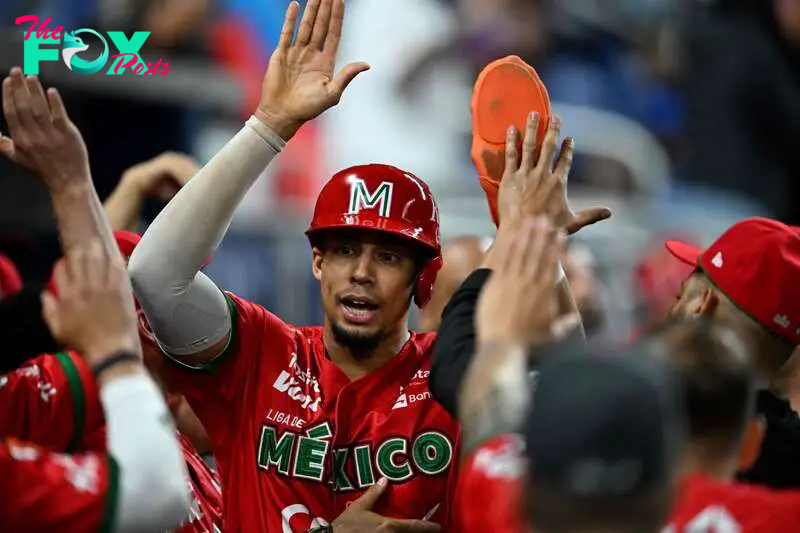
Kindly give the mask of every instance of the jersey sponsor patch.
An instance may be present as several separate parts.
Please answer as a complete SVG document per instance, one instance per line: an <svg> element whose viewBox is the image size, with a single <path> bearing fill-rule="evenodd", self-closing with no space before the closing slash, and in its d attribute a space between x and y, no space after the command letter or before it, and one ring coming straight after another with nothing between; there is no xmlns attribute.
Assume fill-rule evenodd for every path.
<svg viewBox="0 0 800 533"><path fill-rule="evenodd" d="M322 399L320 393L319 383L316 377L307 369L305 370L301 369L297 362L298 358L296 353L292 353L292 355L288 369L281 372L273 384L273 388L288 395L292 399L300 403L304 409L308 409L315 413L319 410Z"/></svg>
<svg viewBox="0 0 800 533"><path fill-rule="evenodd" d="M454 446L446 434L433 430L422 431L409 438L395 436L384 439L375 445L368 443L331 449L333 432L329 422L323 422L307 429L302 433L283 431L272 425L263 424L258 449L258 467L265 471L273 471L280 475L331 484L336 491L360 490L372 485L382 476L394 482L404 482L418 475L434 476L445 472L451 465L454 454Z"/></svg>

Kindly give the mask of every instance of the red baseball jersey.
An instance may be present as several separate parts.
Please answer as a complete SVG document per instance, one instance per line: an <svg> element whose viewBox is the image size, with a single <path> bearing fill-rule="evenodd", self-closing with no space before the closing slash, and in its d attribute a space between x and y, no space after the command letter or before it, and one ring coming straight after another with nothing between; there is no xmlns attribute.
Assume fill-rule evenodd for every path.
<svg viewBox="0 0 800 533"><path fill-rule="evenodd" d="M60 353L55 355L44 355L31 360L23 367L0 377L0 435L11 435L56 452L77 450L99 452L104 455L85 455L105 460L106 440L104 416L98 389L90 368L80 356L70 353ZM188 489L192 496L192 506L185 525L179 529L179 533L211 533L222 530L222 499L218 474L205 463L188 440L179 433L179 438L188 473Z"/></svg>
<svg viewBox="0 0 800 533"><path fill-rule="evenodd" d="M521 518L521 504L522 484L525 468L524 442L520 436L511 434L504 434L490 440L474 451L463 465L459 476L456 501L458 531L462 533L521 532L525 531Z"/></svg>
<svg viewBox="0 0 800 533"><path fill-rule="evenodd" d="M100 430L104 425L103 410L99 400L99 392L91 371L82 358L63 352L53 355L43 355L28 361L21 368L4 375L0 375L0 403L3 407L0 411L0 435L10 436L35 443L48 449L61 452L84 451L105 451L105 434Z"/></svg>
<svg viewBox="0 0 800 533"><path fill-rule="evenodd" d="M761 486L721 482L704 476L697 475L686 478L682 483L669 525L661 533L789 533L797 531L800 527L800 491L777 491Z"/></svg>
<svg viewBox="0 0 800 533"><path fill-rule="evenodd" d="M78 533L111 531L117 502L118 482L116 464L105 454L94 452L77 455L50 453L36 445L8 439L0 442L0 493L3 503L0 507L0 521L3 531Z"/></svg>
<svg viewBox="0 0 800 533"><path fill-rule="evenodd" d="M295 533L330 522L383 475L391 484L374 511L397 518L428 518L446 526L449 520L449 503L454 481L459 433L457 422L432 399L428 387L429 363L434 334L412 334L400 352L382 367L353 382L327 358L320 327L296 327L285 323L262 307L232 295L227 295L234 322L232 341L227 351L204 370L190 370L179 364L169 365L169 378L187 397L209 434L223 482L225 525L227 532L281 531Z"/></svg>

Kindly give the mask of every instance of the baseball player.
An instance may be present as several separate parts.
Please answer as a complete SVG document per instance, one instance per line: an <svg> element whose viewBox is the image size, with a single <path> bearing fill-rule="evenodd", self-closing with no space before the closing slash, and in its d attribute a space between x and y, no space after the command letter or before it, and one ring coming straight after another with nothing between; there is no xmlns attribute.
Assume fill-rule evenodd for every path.
<svg viewBox="0 0 800 533"><path fill-rule="evenodd" d="M36 444L8 445L7 468L33 473L41 469L47 476L25 485L8 485L20 491L21 503L4 525L17 523L23 513L46 501L55 513L39 516L53 527L64 518L59 512L76 512L75 526L81 531L98 529L89 525L103 514L108 527L139 527L147 529L149 524L167 524L158 531L179 524L179 519L164 523L163 511L171 509L169 500L158 502L163 491L152 486L153 493L141 492L138 498L152 498L154 502L129 506L115 519L113 507L103 511L104 500L116 506L114 491L142 490L136 484L130 485L131 472L136 472L138 482L163 482L162 476L147 477L147 470L127 469L122 478L127 485L117 486L114 467L105 457L108 442L112 452L121 430L114 427L120 422L107 418L97 377L106 371L113 376L121 359L97 370L72 351L34 358L12 372L0 376L0 435L17 437ZM23 77L17 67L3 83L4 111L9 122L11 137L3 137L0 146L6 156L36 172L50 190L66 256L56 267L45 302L62 297L63 281L59 284L59 275L70 261L71 251L91 241L100 242L106 231L110 234L88 172L85 147L81 135L69 119L55 90L48 91L48 98L35 76ZM186 436L178 434L176 443L174 433L166 443L179 448L177 471L185 476L178 486L182 503L190 493L194 501L178 510L186 524L181 532L209 532L221 525L221 496L216 475L201 459ZM66 487L60 474L82 476L77 488L87 494L73 502L49 502L48 490ZM134 233L118 232L113 235L113 257L118 260L121 277L126 278L122 260L129 256L139 239ZM167 391L160 398L150 379L146 384L156 393L155 406L163 406L165 396L173 412L184 427L190 428L179 398ZM141 451L127 451L137 455L145 451L165 462L160 469L169 474L171 448L167 446L155 452L145 445ZM69 457L50 453L76 450L88 453L72 463ZM136 319L131 300L131 325L136 338ZM27 452L32 464L15 465ZM48 330L38 324L25 324L35 331ZM79 314L82 309L77 309L78 316L89 322L98 318ZM82 344L66 341L67 345L80 351ZM112 334L98 327L100 338ZM11 527L15 530L35 528L25 521L26 527ZM145 406L149 404L146 390L141 399ZM90 273L103 280L102 270ZM87 282L79 276L74 283ZM48 479L57 483L53 488L48 484ZM174 484L166 484L165 489L174 489ZM113 310L103 309L113 318ZM135 338L137 352L142 347ZM39 338L33 345L43 344Z"/></svg>
<svg viewBox="0 0 800 533"><path fill-rule="evenodd" d="M184 482L185 474L172 423L165 423L166 407L153 383L143 370L130 287L122 262L105 255L99 241L89 241L85 247L75 246L56 268L55 277L59 296L46 295L43 300L45 318L55 337L85 353L86 370L96 381L99 393L92 401L101 403L108 420L107 435L108 450L69 455L51 452L34 445L6 439L0 442L0 487L4 496L4 505L0 506L0 520L4 530L40 532L55 531L107 531L122 532L166 530L177 525L186 512L189 504ZM22 380L46 395L37 401L43 405L57 400L51 387L39 387L41 375L28 368L22 371ZM72 412L71 421L79 418Z"/></svg>
<svg viewBox="0 0 800 533"><path fill-rule="evenodd" d="M252 184L302 124L335 104L354 77L369 67L363 64L347 65L337 77L332 71L344 14L343 0L310 0L306 6L295 40L291 43L299 10L297 2L290 3L279 43L264 79L260 106L239 133L174 197L148 229L128 264L137 296L160 347L175 362L169 366L168 381L185 395L209 434L222 477L226 530L237 531L354 530L436 531L447 524L459 439L457 422L432 401L427 387L429 356L435 335L408 332L407 321L410 303L427 304L440 262L439 214L427 184L412 174L388 165L362 165L336 173L321 190L307 234L312 248L312 270L321 287L326 323L321 327L299 327L286 323L261 306L220 290L198 270L222 239L236 208ZM334 520L360 495L377 482L389 484L371 510L347 515L347 524Z"/></svg>
<svg viewBox="0 0 800 533"><path fill-rule="evenodd" d="M52 355L42 355L25 363L21 368L0 377L0 434L13 436L44 449L67 452L105 452L107 439L106 424L97 383L91 370L82 357L73 352L65 351ZM203 533L222 530L222 498L218 474L208 466L196 449L208 450L207 439L202 428L180 394L166 390L158 374L161 358L143 324L139 324L145 362L156 382L163 389L166 403L178 424L178 441L186 464L188 491L192 500L185 523L178 531L182 533ZM114 233L124 257L129 256L138 239L137 235L120 231ZM40 451L39 456L47 458L47 454ZM56 290L52 281L49 289Z"/></svg>

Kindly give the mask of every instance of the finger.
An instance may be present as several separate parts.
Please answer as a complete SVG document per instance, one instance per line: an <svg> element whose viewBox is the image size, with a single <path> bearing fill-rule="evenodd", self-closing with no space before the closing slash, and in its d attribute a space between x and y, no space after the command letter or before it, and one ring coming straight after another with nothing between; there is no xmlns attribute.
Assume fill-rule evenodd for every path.
<svg viewBox="0 0 800 533"><path fill-rule="evenodd" d="M345 5L344 0L333 0L333 2L327 36L325 40L323 50L324 54L331 58L335 58L337 54L342 32L345 9Z"/></svg>
<svg viewBox="0 0 800 533"><path fill-rule="evenodd" d="M32 135L37 129L36 124L31 107L31 96L25 83L21 69L14 67L11 71L11 83L12 93L17 113L18 119L26 135Z"/></svg>
<svg viewBox="0 0 800 533"><path fill-rule="evenodd" d="M352 502L351 507L356 507L362 510L370 510L375 504L387 488L388 484L388 478L383 477L378 480L378 482L369 487L365 493L356 500Z"/></svg>
<svg viewBox="0 0 800 533"><path fill-rule="evenodd" d="M47 95L50 106L52 116L53 124L60 129L65 128L69 121L69 117L59 92L56 88L51 87L47 91Z"/></svg>
<svg viewBox="0 0 800 533"><path fill-rule="evenodd" d="M69 290L70 285L69 280L68 266L65 258L60 258L55 264L52 271L51 278L57 294L61 296L64 292Z"/></svg>
<svg viewBox="0 0 800 533"><path fill-rule="evenodd" d="M515 173L519 168L519 162L517 150L517 129L512 125L507 130L505 153L505 165L506 173Z"/></svg>
<svg viewBox="0 0 800 533"><path fill-rule="evenodd" d="M4 114L11 136L16 139L19 140L23 132L22 125L20 121L13 96L13 83L12 78L9 76L4 79L2 84L3 104L3 108Z"/></svg>
<svg viewBox="0 0 800 533"><path fill-rule="evenodd" d="M305 7L295 43L296 46L306 46L308 45L312 35L315 22L320 4L320 0L309 0Z"/></svg>
<svg viewBox="0 0 800 533"><path fill-rule="evenodd" d="M539 157L535 167L540 176L546 170L548 170L553 163L558 140L560 135L561 123L561 119L559 115L553 115L550 121L548 129L545 136Z"/></svg>
<svg viewBox="0 0 800 533"><path fill-rule="evenodd" d="M536 144L539 120L539 113L533 112L528 114L525 133L522 146L522 160L519 168L526 172L532 170L536 162Z"/></svg>
<svg viewBox="0 0 800 533"><path fill-rule="evenodd" d="M441 531L441 526L433 522L413 519L393 519L388 521L387 525L389 530L398 533L435 533Z"/></svg>
<svg viewBox="0 0 800 533"><path fill-rule="evenodd" d="M327 36L331 20L332 0L321 0L320 7L316 17L312 34L309 45L315 49L322 50L327 39Z"/></svg>
<svg viewBox="0 0 800 533"><path fill-rule="evenodd" d="M299 3L293 0L289 4L286 11L284 20L276 50L283 52L287 52L291 44L294 33L299 11Z"/></svg>
<svg viewBox="0 0 800 533"><path fill-rule="evenodd" d="M573 222L566 227L567 234L571 235L585 227L610 218L612 215L612 211L606 207L593 207L580 211L576 214Z"/></svg>
<svg viewBox="0 0 800 533"><path fill-rule="evenodd" d="M13 140L11 138L1 135L0 136L0 153L7 158L15 163L19 163L18 158L18 154L15 147Z"/></svg>
<svg viewBox="0 0 800 533"><path fill-rule="evenodd" d="M29 75L24 80L30 96L32 116L35 122L43 130L52 125L52 122L49 104L42 87L37 76Z"/></svg>
<svg viewBox="0 0 800 533"><path fill-rule="evenodd" d="M331 91L337 102L340 100L343 93L354 79L357 75L370 69L370 65L363 62L347 64L334 79L331 83Z"/></svg>
<svg viewBox="0 0 800 533"><path fill-rule="evenodd" d="M61 326L59 310L59 303L58 298L48 291L46 290L41 293L42 315L45 322L53 337L59 340L61 332Z"/></svg>
<svg viewBox="0 0 800 533"><path fill-rule="evenodd" d="M560 152L554 168L554 174L565 183L568 179L573 159L574 151L574 139L571 137L567 137L562 143Z"/></svg>

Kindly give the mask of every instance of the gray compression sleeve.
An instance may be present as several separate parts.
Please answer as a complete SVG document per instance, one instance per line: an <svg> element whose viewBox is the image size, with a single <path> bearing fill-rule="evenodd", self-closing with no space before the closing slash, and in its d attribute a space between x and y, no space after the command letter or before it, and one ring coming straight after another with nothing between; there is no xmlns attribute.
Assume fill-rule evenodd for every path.
<svg viewBox="0 0 800 533"><path fill-rule="evenodd" d="M223 339L231 331L231 316L224 296L211 280L199 271L203 263L216 249L227 230L238 205L254 182L286 144L282 139L256 117L250 117L245 125L168 204L149 227L130 259L128 268L136 295L160 344L170 353L178 356L195 354Z"/></svg>

